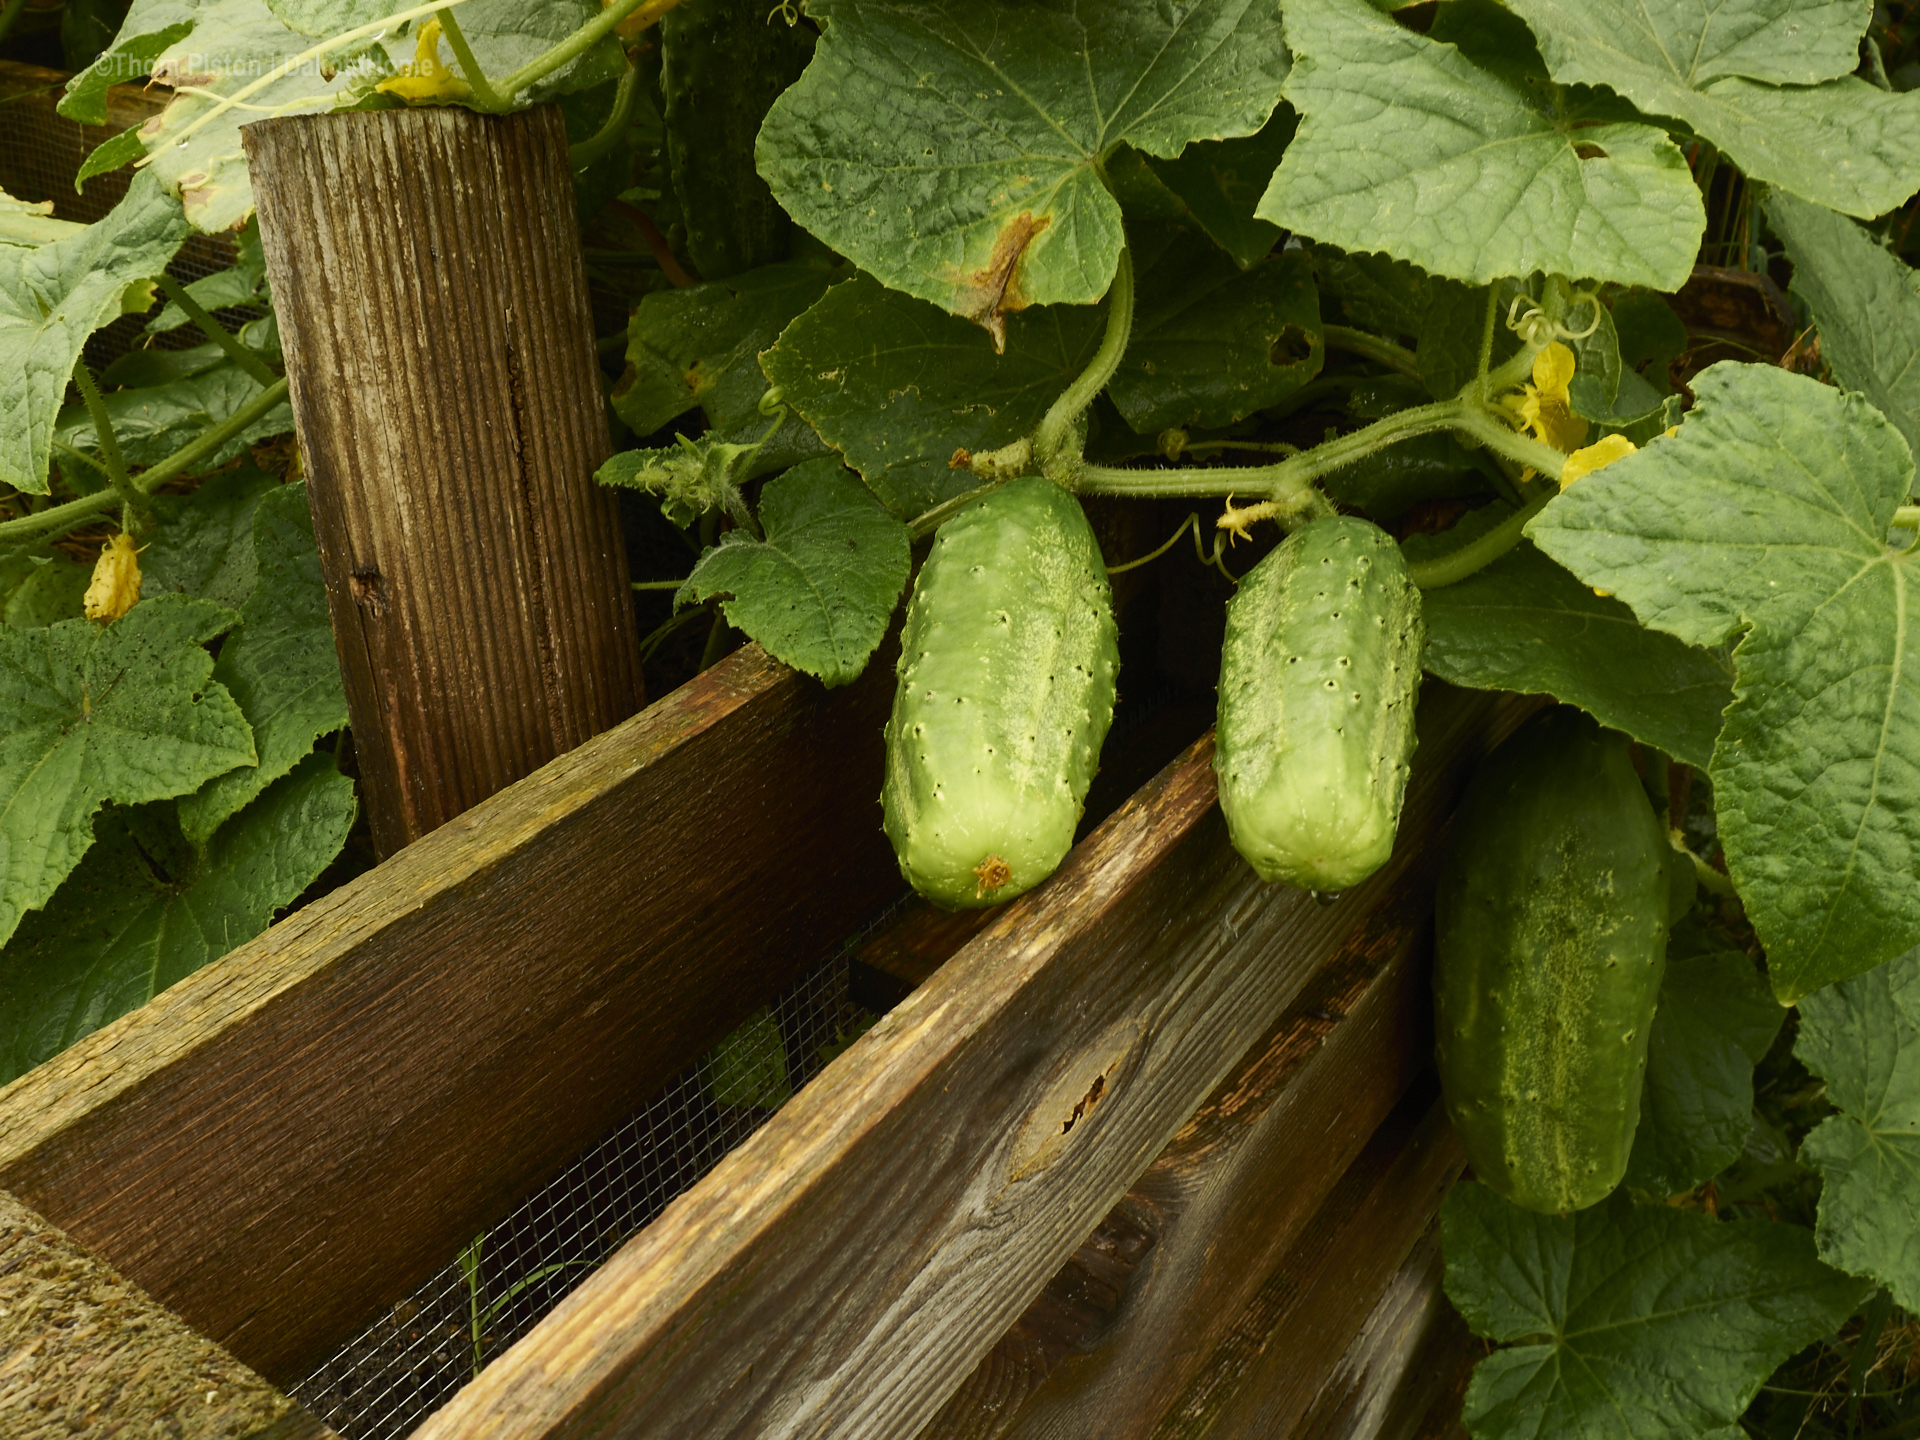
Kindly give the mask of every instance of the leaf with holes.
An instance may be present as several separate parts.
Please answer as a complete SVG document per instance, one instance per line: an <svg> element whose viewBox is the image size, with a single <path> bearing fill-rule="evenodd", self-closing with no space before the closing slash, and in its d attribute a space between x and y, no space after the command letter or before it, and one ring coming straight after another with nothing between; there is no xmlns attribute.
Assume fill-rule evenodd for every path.
<svg viewBox="0 0 1920 1440"><path fill-rule="evenodd" d="M887 284L1000 332L1006 314L1032 304L1087 303L1106 293L1123 243L1120 211L1098 169L1122 142L1152 157L1175 158L1192 142L1255 134L1273 113L1289 65L1277 8L1268 0L1198 0L1176 7L1153 0L1113 0L1085 13L1076 0L963 0L906 4L861 0L812 0L807 13L825 28L816 56L801 80L774 104L759 135L756 163L779 201L800 224Z"/></svg>
<svg viewBox="0 0 1920 1440"><path fill-rule="evenodd" d="M1784 1002L1875 966L1920 942L1920 665L1917 556L1886 544L1889 524L1914 483L1914 459L1899 432L1865 401L1777 368L1722 362L1693 379L1696 404L1679 430L1579 481L1553 500L1527 527L1534 542L1581 579L1626 601L1642 622L1697 645L1716 645L1736 635L1734 700L1714 750L1711 773L1728 868L1767 951L1774 992Z"/></svg>
<svg viewBox="0 0 1920 1440"><path fill-rule="evenodd" d="M885 632L909 572L909 532L836 457L798 466L764 486L758 507L765 540L734 529L704 553L676 597L676 605L722 596L725 616L778 659L835 687L857 678Z"/></svg>
<svg viewBox="0 0 1920 1440"><path fill-rule="evenodd" d="M1287 398L1319 374L1324 356L1318 300L1310 258L1300 250L1272 257L1245 271L1202 235L1182 231L1144 267L1131 343L1107 391L1133 430L1147 435L1172 426L1223 427Z"/></svg>

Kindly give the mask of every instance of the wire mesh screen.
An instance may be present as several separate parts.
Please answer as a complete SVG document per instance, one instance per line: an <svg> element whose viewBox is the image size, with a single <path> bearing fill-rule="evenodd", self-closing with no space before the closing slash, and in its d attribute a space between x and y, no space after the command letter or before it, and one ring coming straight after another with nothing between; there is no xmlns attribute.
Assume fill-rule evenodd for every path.
<svg viewBox="0 0 1920 1440"><path fill-rule="evenodd" d="M347 1440L386 1440L407 1435L525 1333L621 1246L770 1118L774 1111L876 1018L848 998L848 958L871 925L679 1077L426 1283L287 1392Z"/></svg>
<svg viewBox="0 0 1920 1440"><path fill-rule="evenodd" d="M55 108L65 89L65 73L11 62L0 62L0 188L16 199L34 203L52 200L56 218L87 224L102 218L123 198L134 171L125 168L95 176L77 193L73 181L82 163L98 145L159 112L172 92L163 89L149 92L132 85L112 87L108 98L109 122L106 126L83 125L59 116ZM191 236L166 270L177 280L188 284L234 264L236 247L226 236ZM91 336L84 352L89 365L100 368L142 342L145 316L123 316ZM204 343L206 337L189 324L151 339L160 348L180 348ZM218 311L218 317L231 328L260 314L254 309Z"/></svg>

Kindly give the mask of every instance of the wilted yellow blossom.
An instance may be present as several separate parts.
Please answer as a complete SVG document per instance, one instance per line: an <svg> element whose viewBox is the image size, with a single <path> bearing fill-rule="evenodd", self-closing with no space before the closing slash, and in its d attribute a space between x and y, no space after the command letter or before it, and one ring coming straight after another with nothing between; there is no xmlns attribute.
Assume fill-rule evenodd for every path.
<svg viewBox="0 0 1920 1440"><path fill-rule="evenodd" d="M136 548L132 537L124 532L114 536L102 549L83 599L84 614L89 619L109 622L118 619L134 606L140 597L141 577Z"/></svg>
<svg viewBox="0 0 1920 1440"><path fill-rule="evenodd" d="M377 90L396 95L410 102L464 99L472 93L468 84L453 74L440 58L439 47L443 27L439 19L431 19L422 26L416 40L415 60L411 66L402 67L393 78L378 83Z"/></svg>
<svg viewBox="0 0 1920 1440"><path fill-rule="evenodd" d="M1579 479L1635 451L1637 447L1623 435L1610 435L1591 445L1573 452L1563 465L1559 480L1562 491Z"/></svg>
<svg viewBox="0 0 1920 1440"><path fill-rule="evenodd" d="M1547 345L1534 359L1532 384L1523 385L1517 412L1534 437L1562 451L1572 451L1584 441L1589 429L1588 421L1572 414L1570 407L1569 386L1576 367L1575 356L1569 347L1556 341Z"/></svg>

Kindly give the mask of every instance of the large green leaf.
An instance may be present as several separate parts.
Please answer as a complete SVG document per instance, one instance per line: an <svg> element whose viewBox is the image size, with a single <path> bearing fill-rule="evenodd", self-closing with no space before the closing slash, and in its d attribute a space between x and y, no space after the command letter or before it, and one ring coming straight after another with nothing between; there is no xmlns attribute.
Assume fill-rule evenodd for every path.
<svg viewBox="0 0 1920 1440"><path fill-rule="evenodd" d="M150 388L117 391L102 401L125 460L131 465L154 465L231 416L260 395L263 385L229 360L185 379ZM282 402L236 435L204 462L209 469L241 455L255 442L293 430L290 406ZM55 436L71 447L93 454L100 449L93 418L85 405L76 403L61 411Z"/></svg>
<svg viewBox="0 0 1920 1440"><path fill-rule="evenodd" d="M1722 713L1732 698L1731 676L1713 655L1642 626L1625 603L1599 595L1524 540L1512 551L1459 583L1426 592L1422 600L1428 635L1424 667L1452 683L1469 687L1548 694L1584 709L1602 723L1703 769L1709 764ZM1513 511L1496 503L1456 528L1463 542ZM1449 537L1413 537L1404 546L1410 559L1429 559L1450 549Z"/></svg>
<svg viewBox="0 0 1920 1440"><path fill-rule="evenodd" d="M98 821L98 842L44 911L30 916L0 955L0 1086L261 932L277 910L297 898L339 853L357 813L353 787L326 754L315 754L272 787L199 853L185 843L167 807L112 812Z"/></svg>
<svg viewBox="0 0 1920 1440"><path fill-rule="evenodd" d="M250 465L242 465L207 478L190 496L158 496L153 503L160 523L145 536L140 558L144 601L166 594L185 594L239 610L253 591L257 572L253 541L253 514L260 501L280 487L274 476Z"/></svg>
<svg viewBox="0 0 1920 1440"><path fill-rule="evenodd" d="M835 686L856 679L884 634L908 575L909 532L835 456L798 466L764 486L758 510L764 541L736 529L703 554L675 601L728 596L722 606L729 621L761 644L777 659Z"/></svg>
<svg viewBox="0 0 1920 1440"><path fill-rule="evenodd" d="M214 661L203 645L234 623L234 612L209 602L171 596L136 604L123 618L103 627L82 619L33 630L0 629L0 709L10 717L0 736L0 945L12 934L24 913L43 904L92 843L91 817L104 803L134 804L182 795L211 778L256 759L249 727L234 700L210 676Z"/></svg>
<svg viewBox="0 0 1920 1440"><path fill-rule="evenodd" d="M1905 440L1868 402L1774 367L1722 362L1694 378L1695 406L1680 430L1572 485L1529 524L1531 538L1584 582L1616 594L1646 623L1694 644L1714 645L1744 630L1735 654L1736 691L1711 762L1721 837L1734 881L1765 946L1775 992L1783 1002L1881 963L1920 941L1920 633L1915 557L1886 545L1889 521L1912 487L1915 466Z"/></svg>
<svg viewBox="0 0 1920 1440"><path fill-rule="evenodd" d="M13 378L0 387L0 482L30 493L47 494L52 431L84 343L94 331L121 314L130 288L162 272L189 233L178 203L166 195L153 177L136 176L122 201L105 218L69 238L36 248L0 246L0 369Z"/></svg>
<svg viewBox="0 0 1920 1440"><path fill-rule="evenodd" d="M1319 374L1324 356L1318 300L1310 257L1300 250L1272 257L1245 271L1203 235L1183 231L1142 270L1132 341L1107 391L1133 430L1148 435L1171 426L1224 427L1291 395Z"/></svg>
<svg viewBox="0 0 1920 1440"><path fill-rule="evenodd" d="M1541 271L1676 290L1691 272L1705 221L1698 190L1679 148L1656 127L1613 118L1615 110L1580 95L1527 85L1474 64L1459 50L1406 29L1362 0L1286 0L1287 37L1297 59L1285 93L1303 120L1257 212L1274 223L1351 251L1383 251L1433 272L1477 284Z"/></svg>
<svg viewBox="0 0 1920 1440"><path fill-rule="evenodd" d="M1894 207L1920 187L1920 95L1890 93L1852 76L1871 7L1823 0L1738 0L1716 5L1649 5L1637 0L1510 0L1532 28L1555 81L1608 86L1650 114L1674 117L1723 150L1748 176L1850 214L1869 218Z"/></svg>
<svg viewBox="0 0 1920 1440"><path fill-rule="evenodd" d="M1804 1142L1800 1157L1824 1175L1816 1231L1822 1257L1841 1268L1880 1280L1909 1311L1920 1310L1920 951L1911 952L1865 974L1810 994L1801 1002L1801 1026L1795 1049L1799 1059L1827 1082L1826 1095L1841 1112L1822 1122Z"/></svg>
<svg viewBox="0 0 1920 1440"><path fill-rule="evenodd" d="M1477 1334L1511 1345L1479 1362L1465 1396L1464 1419L1475 1440L1633 1440L1709 1434L1738 1438L1737 1419L1778 1362L1840 1325L1871 1289L1816 1259L1812 1234L1798 1227L1755 1221L1723 1222L1665 1206L1637 1206L1623 1193L1571 1216L1546 1216L1507 1203L1480 1184L1457 1185L1441 1209L1447 1293Z"/></svg>
<svg viewBox="0 0 1920 1440"><path fill-rule="evenodd" d="M836 286L790 325L760 361L765 372L826 442L839 448L883 503L909 519L978 484L969 470L949 465L956 450L990 451L1031 431L1056 397L1088 364L1104 331L1104 317L1095 307L1041 306L1009 318L1003 355L975 325L863 276Z"/></svg>
<svg viewBox="0 0 1920 1440"><path fill-rule="evenodd" d="M251 542L257 579L241 609L241 627L224 642L213 675L228 689L252 727L260 763L214 779L179 803L180 822L188 839L202 845L222 823L304 759L318 738L346 727L348 715L305 486L281 486L261 499L253 514Z"/></svg>
<svg viewBox="0 0 1920 1440"><path fill-rule="evenodd" d="M1765 1056L1787 1013L1773 998L1751 959L1738 952L1681 953L1678 936L1670 948L1657 1011L1650 1034L1647 1070L1641 1096L1641 1114L1625 1183L1659 1197L1680 1193L1714 1176L1740 1156L1752 1124L1754 1066Z"/></svg>
<svg viewBox="0 0 1920 1440"><path fill-rule="evenodd" d="M1920 454L1920 275L1849 220L1828 210L1777 192L1768 200L1767 215L1793 263L1793 290L1807 302L1819 327L1821 352L1844 387L1859 391L1901 431L1916 454Z"/></svg>
<svg viewBox="0 0 1920 1440"><path fill-rule="evenodd" d="M611 395L616 412L638 436L646 437L697 406L704 412L713 439L738 444L757 442L770 422L756 408L768 385L757 360L792 320L816 302L838 276L824 261L811 258L763 267L721 281L652 293L643 299L629 323L628 369ZM826 447L805 424L789 420L758 455L752 474L765 474L823 454Z"/></svg>
<svg viewBox="0 0 1920 1440"><path fill-rule="evenodd" d="M1254 134L1274 111L1289 62L1272 0L1113 0L1087 11L1075 0L967 0L906 4L864 0L812 0L807 13L826 27L813 64L770 110L757 147L758 168L783 206L807 229L887 284L998 330L1003 314L1030 304L1087 303L1106 293L1123 243L1120 208L1101 180L1097 166L1123 142L1150 156L1177 157L1190 142Z"/></svg>

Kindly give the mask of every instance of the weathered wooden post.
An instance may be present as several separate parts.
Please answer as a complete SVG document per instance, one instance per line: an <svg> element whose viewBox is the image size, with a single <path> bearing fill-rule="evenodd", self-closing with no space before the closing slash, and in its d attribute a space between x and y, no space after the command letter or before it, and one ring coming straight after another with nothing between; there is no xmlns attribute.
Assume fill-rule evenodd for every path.
<svg viewBox="0 0 1920 1440"><path fill-rule="evenodd" d="M499 118L448 107L292 117L253 123L244 132L362 780L377 849L384 857L641 707L644 697L615 502L590 480L609 443L561 113L551 105Z"/></svg>

